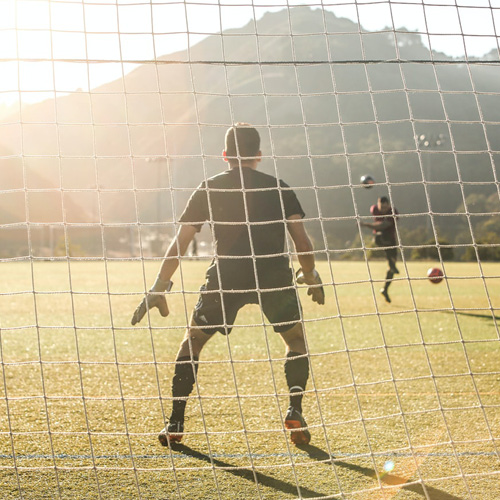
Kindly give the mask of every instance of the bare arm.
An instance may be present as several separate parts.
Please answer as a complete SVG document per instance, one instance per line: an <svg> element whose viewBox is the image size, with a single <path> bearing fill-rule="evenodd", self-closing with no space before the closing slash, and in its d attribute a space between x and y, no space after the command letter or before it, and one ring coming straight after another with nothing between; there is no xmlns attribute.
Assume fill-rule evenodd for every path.
<svg viewBox="0 0 500 500"><path fill-rule="evenodd" d="M304 272L307 273L311 272L315 267L315 258L313 252L313 245L307 233L300 215L293 215L289 217L287 227L290 235L294 243L295 249L298 255L298 259L301 267Z"/></svg>
<svg viewBox="0 0 500 500"><path fill-rule="evenodd" d="M321 305L325 303L325 294L321 279L315 267L315 259L313 251L313 245L306 231L300 215L292 215L288 220L288 231L293 241L301 267L296 275L296 280L298 284L308 284L308 293L312 298L313 302L316 302Z"/></svg>
<svg viewBox="0 0 500 500"><path fill-rule="evenodd" d="M174 273L179 265L180 257L185 254L185 253L196 233L196 227L189 225L182 225L174 238L170 244L167 250L159 272L159 277L165 281L170 281Z"/></svg>
<svg viewBox="0 0 500 500"><path fill-rule="evenodd" d="M196 228L188 225L182 225L172 241L166 253L160 269L160 271L153 286L143 299L134 312L131 322L132 325L139 323L145 315L147 311L157 307L162 317L166 317L170 314L164 292L169 292L172 284L170 279L179 265L180 258L186 251L196 232Z"/></svg>
<svg viewBox="0 0 500 500"><path fill-rule="evenodd" d="M386 218L382 221L381 221L370 223L364 222L360 222L361 227L367 227L377 231L381 231L385 229L391 225L391 222Z"/></svg>

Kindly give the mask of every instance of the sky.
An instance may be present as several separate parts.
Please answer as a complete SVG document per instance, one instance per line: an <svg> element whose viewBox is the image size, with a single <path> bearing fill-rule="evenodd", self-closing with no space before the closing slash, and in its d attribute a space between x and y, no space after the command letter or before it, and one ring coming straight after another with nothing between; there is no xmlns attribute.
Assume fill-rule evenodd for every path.
<svg viewBox="0 0 500 500"><path fill-rule="evenodd" d="M365 30L376 31L391 26L428 33L432 48L456 57L469 56L481 56L498 46L500 31L500 0L327 0L322 3L318 0L200 0L190 3L179 0L0 0L0 105L14 105L22 93L22 101L27 103L54 97L54 91L64 93L81 89L85 91L117 78L135 67L122 61L148 60L183 49L198 42L208 35L243 26L253 18L260 19L267 11L276 11L292 5L308 5L314 8L323 7L334 12L339 17L345 17L361 24ZM70 60L98 60L100 64L76 64Z"/></svg>

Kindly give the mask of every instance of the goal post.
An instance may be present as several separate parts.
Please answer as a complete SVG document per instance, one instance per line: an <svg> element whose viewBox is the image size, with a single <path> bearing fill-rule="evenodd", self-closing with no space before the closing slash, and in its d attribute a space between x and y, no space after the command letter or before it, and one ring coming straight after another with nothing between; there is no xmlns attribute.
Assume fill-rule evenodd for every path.
<svg viewBox="0 0 500 500"><path fill-rule="evenodd" d="M496 499L500 472L499 432L500 252L500 67L499 44L500 2L492 1L341 0L328 3L110 0L0 0L0 311L0 483L4 498L167 498L186 499L385 498ZM182 257L167 298L170 314L166 319L151 309L137 327L130 324L131 315L153 283L166 250L183 223L179 220L192 193L201 183L228 168L222 155L226 130L238 122L250 123L260 133L262 157L257 170L283 180L281 199L291 188L300 202L327 298L324 306L311 302L305 285L293 283L300 300L310 373L302 404L312 439L310 445L294 446L283 423L290 395L282 368L287 359L280 337L260 307L264 292L258 288L258 301L239 310L231 335L215 335L199 359L193 394L188 398L183 444L162 448L157 438L174 404L171 389L178 347L190 323L210 261L216 260L212 215ZM369 226L385 219L394 214L394 240L383 242L385 226ZM296 272L300 264L290 237L284 249Z"/></svg>

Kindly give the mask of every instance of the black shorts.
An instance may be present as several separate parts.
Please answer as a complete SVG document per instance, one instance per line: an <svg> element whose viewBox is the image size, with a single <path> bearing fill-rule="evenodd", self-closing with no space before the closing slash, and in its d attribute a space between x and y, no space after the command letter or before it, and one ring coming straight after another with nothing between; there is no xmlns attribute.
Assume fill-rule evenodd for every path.
<svg viewBox="0 0 500 500"><path fill-rule="evenodd" d="M394 263L397 259L397 248L386 248L385 251L386 257L388 261L394 261Z"/></svg>
<svg viewBox="0 0 500 500"><path fill-rule="evenodd" d="M205 284L200 289L200 296L193 313L193 320L200 329L207 334L212 335L218 331L223 334L229 334L233 327L238 311L247 304L259 304L259 293L263 312L273 327L274 331L279 333L287 331L301 320L301 309L296 290L292 287L278 290L244 291L231 291L209 290Z"/></svg>
<svg viewBox="0 0 500 500"><path fill-rule="evenodd" d="M376 233L375 238L375 245L380 248L384 250L387 260L390 261L392 260L395 261L397 260L397 241L393 238L387 236L382 233Z"/></svg>
<svg viewBox="0 0 500 500"><path fill-rule="evenodd" d="M384 234L383 232L377 232L374 237L374 241L376 246L381 247L386 247L397 246L397 242L396 242L395 238L391 237L391 235Z"/></svg>

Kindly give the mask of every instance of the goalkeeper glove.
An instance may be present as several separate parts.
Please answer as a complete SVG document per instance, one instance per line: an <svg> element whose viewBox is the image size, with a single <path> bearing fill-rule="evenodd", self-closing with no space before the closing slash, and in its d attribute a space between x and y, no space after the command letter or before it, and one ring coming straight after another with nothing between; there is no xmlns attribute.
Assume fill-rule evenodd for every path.
<svg viewBox="0 0 500 500"><path fill-rule="evenodd" d="M306 273L300 268L296 274L296 280L298 284L305 284L309 285L308 294L312 296L313 302L316 302L322 306L325 302L325 295L324 290L321 279L318 272L314 269L310 272Z"/></svg>
<svg viewBox="0 0 500 500"><path fill-rule="evenodd" d="M140 322L148 310L150 310L156 306L159 310L161 316L166 317L170 314L164 293L165 291L169 292L173 284L172 281L167 281L163 280L158 276L154 284L134 312L131 322L132 326Z"/></svg>

